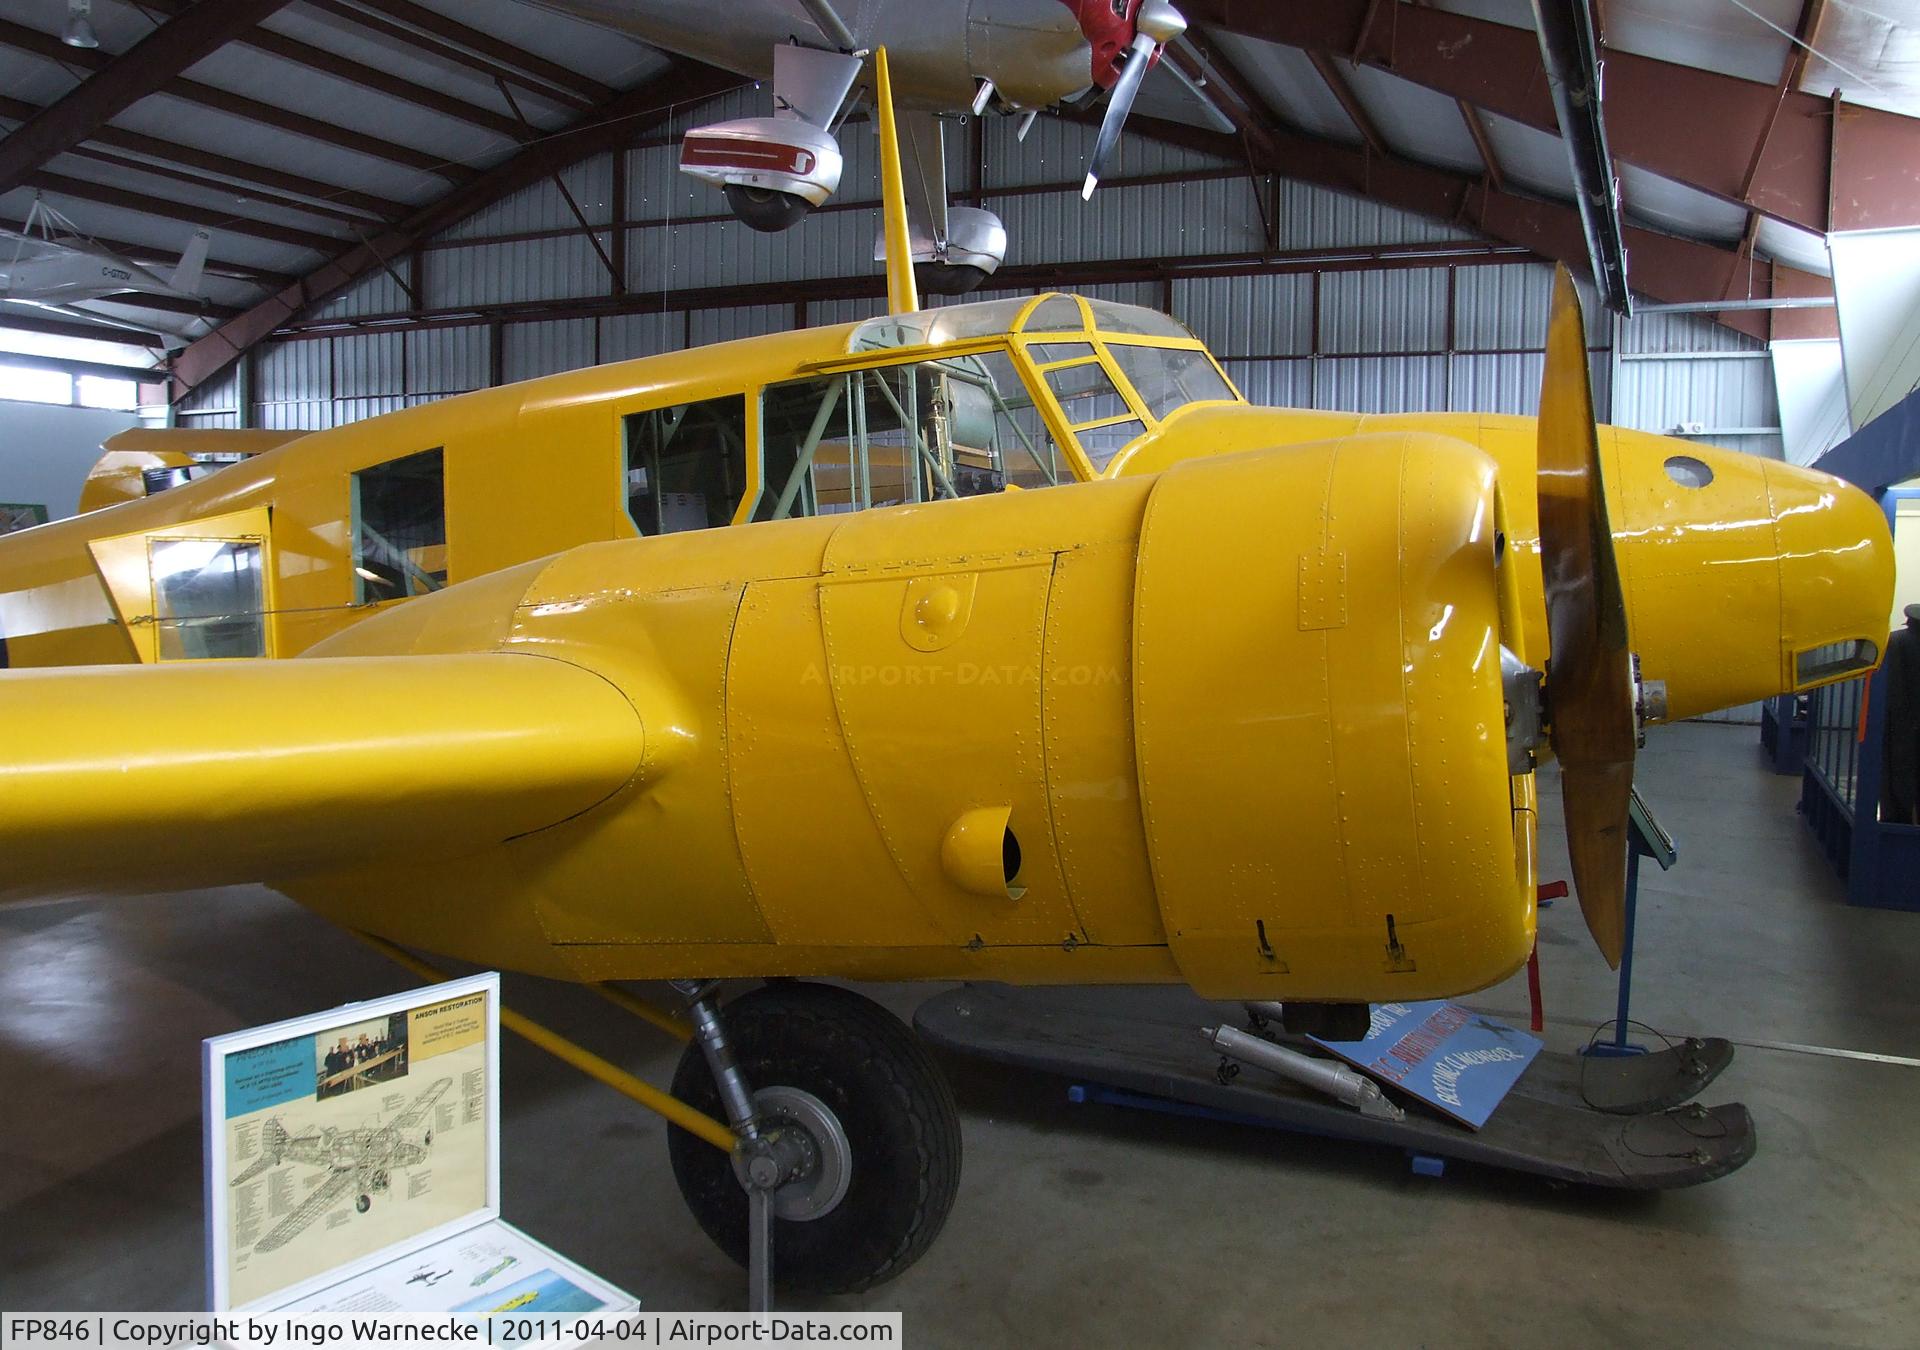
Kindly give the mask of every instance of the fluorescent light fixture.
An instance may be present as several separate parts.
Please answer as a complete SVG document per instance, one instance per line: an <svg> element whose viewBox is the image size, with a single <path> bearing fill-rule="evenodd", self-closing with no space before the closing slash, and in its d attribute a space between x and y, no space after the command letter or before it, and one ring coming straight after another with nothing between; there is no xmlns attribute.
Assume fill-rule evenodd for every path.
<svg viewBox="0 0 1920 1350"><path fill-rule="evenodd" d="M65 44L77 48L91 49L99 47L99 40L91 22L92 0L69 0L69 16L61 38Z"/></svg>

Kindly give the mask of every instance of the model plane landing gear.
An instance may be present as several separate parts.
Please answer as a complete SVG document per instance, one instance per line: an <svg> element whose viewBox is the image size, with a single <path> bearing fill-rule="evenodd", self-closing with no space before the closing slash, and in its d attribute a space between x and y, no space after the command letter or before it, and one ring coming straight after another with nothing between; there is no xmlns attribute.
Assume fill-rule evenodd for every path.
<svg viewBox="0 0 1920 1350"><path fill-rule="evenodd" d="M671 1091L682 1101L710 1114L723 1114L744 1139L731 1158L676 1126L669 1129L669 1153L676 1180L697 1221L721 1249L760 1278L776 1258L779 1285L811 1293L853 1293L899 1275L926 1251L944 1223L956 1194L960 1164L959 1122L951 1090L924 1048L901 1021L861 995L832 986L784 981L747 993L727 1005L724 1028L706 986L676 986L689 998L696 1034L679 1063ZM770 1290L756 1284L750 1303L765 1308ZM752 1250L763 1233L771 1250Z"/></svg>

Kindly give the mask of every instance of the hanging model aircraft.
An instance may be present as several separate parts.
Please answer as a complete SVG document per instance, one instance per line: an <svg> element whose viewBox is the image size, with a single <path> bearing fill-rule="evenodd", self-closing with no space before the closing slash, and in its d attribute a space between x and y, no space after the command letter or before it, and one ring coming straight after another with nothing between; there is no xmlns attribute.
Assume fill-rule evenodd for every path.
<svg viewBox="0 0 1920 1350"><path fill-rule="evenodd" d="M36 197L20 232L0 230L0 300L25 303L99 323L116 322L97 311L75 308L77 302L143 294L202 300L201 285L211 237L205 229L194 230L177 266L165 277L96 243L59 212Z"/></svg>
<svg viewBox="0 0 1920 1350"><path fill-rule="evenodd" d="M957 295L977 288L1005 259L1008 235L998 216L982 208L949 205L942 122L959 114L1020 116L1022 137L1036 112L1096 96L1106 98L1101 128L1088 165L1083 195L1090 195L1111 161L1143 78L1187 23L1168 0L870 0L839 13L831 0L740 0L722 7L696 0L530 0L534 4L611 27L661 49L772 82L773 114L691 128L683 139L681 170L724 189L732 213L755 230L790 229L838 188L844 159L834 133L852 108L849 98L871 48L888 47L900 109L910 234L920 290Z"/></svg>
<svg viewBox="0 0 1920 1350"><path fill-rule="evenodd" d="M452 1078L442 1078L423 1090L399 1115L385 1125L350 1129L319 1128L291 1136L277 1118L268 1120L262 1130L262 1156L230 1182L237 1187L289 1162L326 1173L296 1208L254 1245L255 1251L267 1252L281 1248L352 1195L354 1207L362 1214L370 1210L374 1197L390 1189L393 1171L425 1163L434 1137L428 1119L435 1103L452 1085Z"/></svg>
<svg viewBox="0 0 1920 1350"><path fill-rule="evenodd" d="M738 1257L769 1204L789 1278L811 1289L859 1289L910 1265L937 1233L957 1185L957 1116L936 1068L895 1018L843 988L781 981L717 1007L708 981L728 976L1187 984L1208 998L1277 1001L1297 1010L1462 995L1514 972L1535 940L1536 768L1557 757L1578 898L1606 959L1621 954L1628 786L1642 726L1856 676L1875 664L1892 588L1890 531L1878 505L1840 480L1785 464L1593 423L1583 325L1570 278L1558 275L1538 416L1374 415L1251 407L1189 331L1161 313L1064 295L917 309L883 57L878 81L890 314L556 375L314 432L162 493L0 539L0 708L11 730L0 770L0 899L265 882L339 924L472 962L571 980L680 980L698 1033L675 1092L737 1130L734 1159L676 1128L675 1175L707 1231ZM180 432L181 451L216 449L219 432Z"/></svg>

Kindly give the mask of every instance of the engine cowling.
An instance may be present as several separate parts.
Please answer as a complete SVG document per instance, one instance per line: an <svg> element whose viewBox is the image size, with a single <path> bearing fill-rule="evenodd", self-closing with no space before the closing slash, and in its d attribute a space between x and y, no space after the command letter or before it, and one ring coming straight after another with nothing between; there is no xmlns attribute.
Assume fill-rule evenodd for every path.
<svg viewBox="0 0 1920 1350"><path fill-rule="evenodd" d="M690 130L682 140L680 171L723 188L733 215L755 230L771 233L790 228L837 190L845 161L831 133L796 118L742 118Z"/></svg>
<svg viewBox="0 0 1920 1350"><path fill-rule="evenodd" d="M1003 263L1008 245L1005 225L996 214L980 208L948 207L946 238L935 237L927 221L918 217L910 218L910 242L916 286L923 294L960 295L976 290ZM874 261L885 261L885 238L876 236Z"/></svg>

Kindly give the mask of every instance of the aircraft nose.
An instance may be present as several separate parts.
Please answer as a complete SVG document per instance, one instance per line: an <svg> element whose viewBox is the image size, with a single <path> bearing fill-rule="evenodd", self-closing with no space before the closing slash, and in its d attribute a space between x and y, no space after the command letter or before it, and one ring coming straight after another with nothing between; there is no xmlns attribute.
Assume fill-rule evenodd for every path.
<svg viewBox="0 0 1920 1350"><path fill-rule="evenodd" d="M1894 579L1893 544L1885 510L1865 492L1830 475L1784 463L1767 462L1765 472L1779 560L1781 604L1780 634L1783 680L1800 690L1872 667L1878 660L1890 628Z"/></svg>
<svg viewBox="0 0 1920 1350"><path fill-rule="evenodd" d="M1868 495L1829 475L1735 451L1681 444L1666 437L1616 430L1617 477L1610 492L1616 547L1625 582L1631 639L1646 678L1666 682L1669 720L1677 720L1824 683L1873 665L1885 640L1892 595L1891 541L1884 515Z"/></svg>

